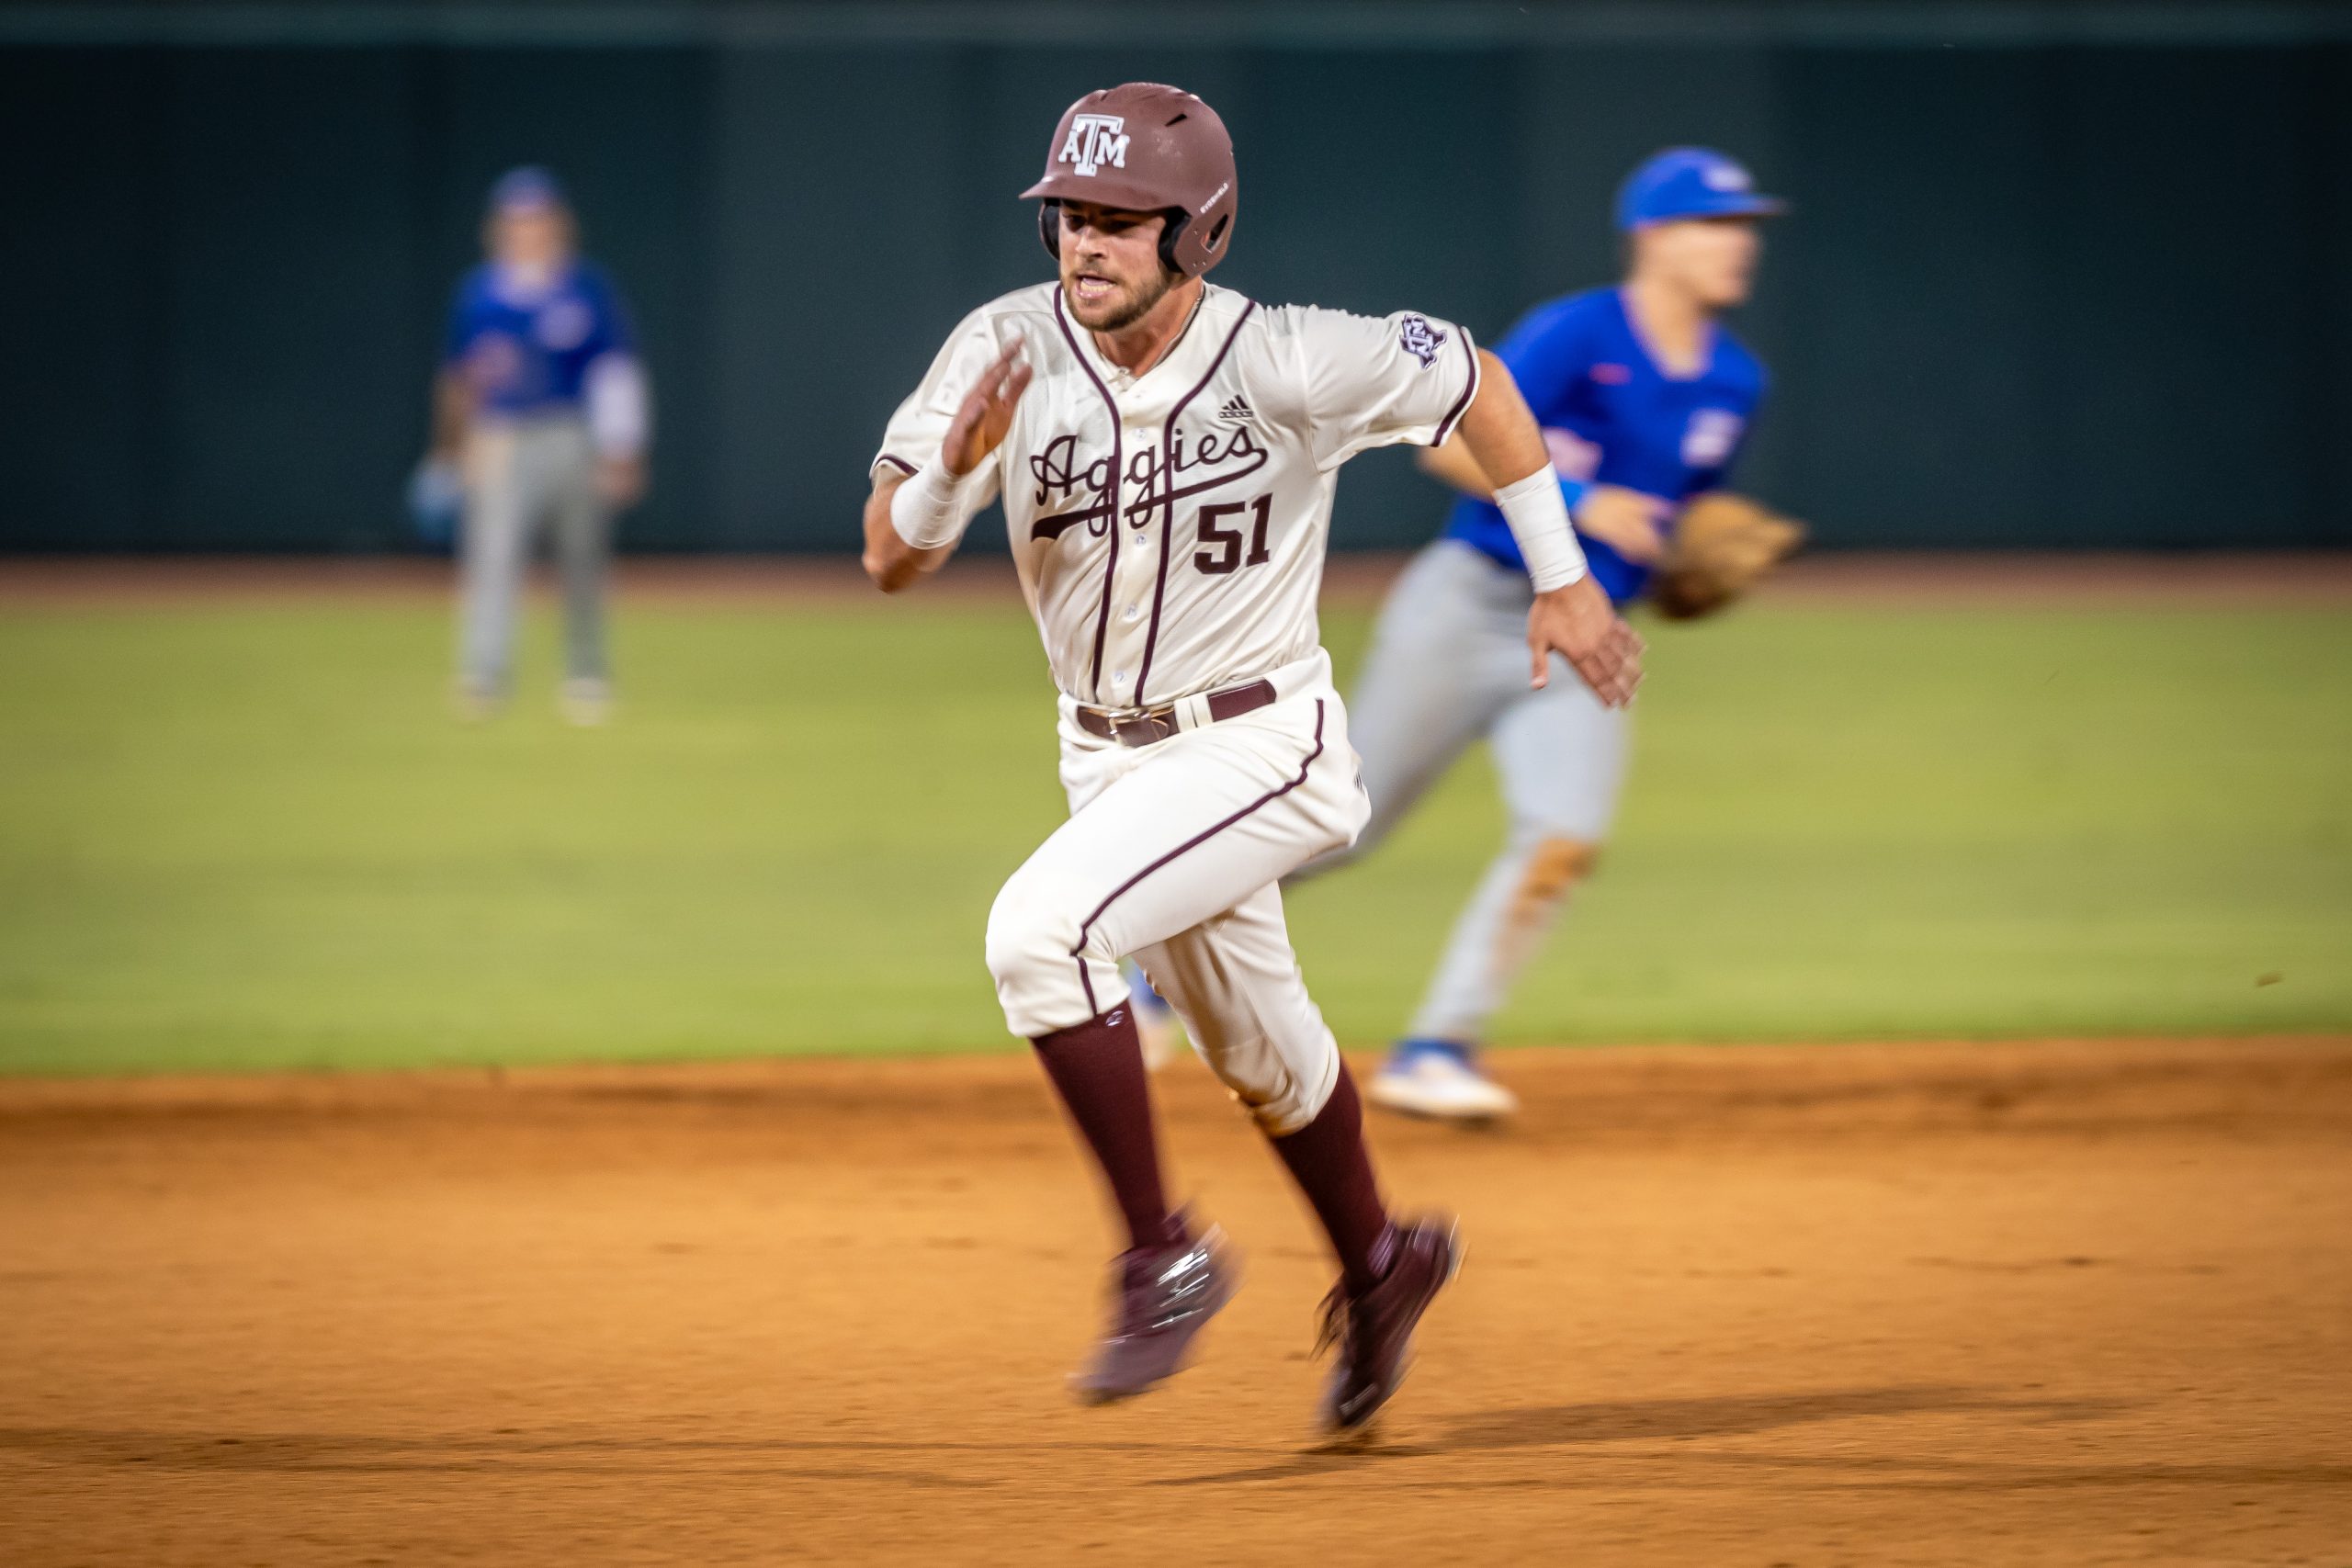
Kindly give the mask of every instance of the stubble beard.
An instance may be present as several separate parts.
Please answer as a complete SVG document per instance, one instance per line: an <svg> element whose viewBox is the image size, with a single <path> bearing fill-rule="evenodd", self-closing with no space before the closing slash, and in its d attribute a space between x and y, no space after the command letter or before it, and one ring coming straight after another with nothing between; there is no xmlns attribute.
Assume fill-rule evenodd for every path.
<svg viewBox="0 0 2352 1568"><path fill-rule="evenodd" d="M1114 333L1133 326L1151 311L1181 279L1163 269L1149 282L1142 286L1127 304L1111 306L1111 313L1099 319L1090 319L1086 312L1088 308L1080 304L1071 291L1069 281L1065 279L1062 288L1072 315L1090 331Z"/></svg>

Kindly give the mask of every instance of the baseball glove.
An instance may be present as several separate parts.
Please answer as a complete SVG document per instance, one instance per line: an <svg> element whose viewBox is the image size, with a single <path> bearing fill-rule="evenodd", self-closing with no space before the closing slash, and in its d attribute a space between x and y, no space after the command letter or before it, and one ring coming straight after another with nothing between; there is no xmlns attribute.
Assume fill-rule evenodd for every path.
<svg viewBox="0 0 2352 1568"><path fill-rule="evenodd" d="M413 470L406 496L412 523L421 542L432 549L448 551L454 543L465 500L463 479L457 464L445 459L428 457Z"/></svg>
<svg viewBox="0 0 2352 1568"><path fill-rule="evenodd" d="M1653 578L1649 596L1662 615L1678 620L1696 618L1720 610L1754 586L1771 568L1797 549L1807 536L1803 524L1772 513L1749 499L1724 492L1710 492L1696 499L1681 513L1669 543Z"/></svg>

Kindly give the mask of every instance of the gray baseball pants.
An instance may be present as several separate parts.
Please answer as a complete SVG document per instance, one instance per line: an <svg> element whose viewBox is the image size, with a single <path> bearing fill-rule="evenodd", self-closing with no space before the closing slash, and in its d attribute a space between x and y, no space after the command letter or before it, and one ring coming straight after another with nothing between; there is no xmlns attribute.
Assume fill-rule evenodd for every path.
<svg viewBox="0 0 2352 1568"><path fill-rule="evenodd" d="M562 588L566 678L602 679L607 675L604 604L612 529L611 510L596 489L596 457L586 425L577 417L481 422L469 434L466 459L467 497L461 530L459 673L468 689L485 694L503 694L509 680L524 577L535 535L543 525L550 530Z"/></svg>
<svg viewBox="0 0 2352 1568"><path fill-rule="evenodd" d="M1525 627L1533 591L1525 576L1454 540L1441 540L1419 552L1390 590L1348 711L1373 815L1353 847L1320 857L1299 874L1313 876L1374 849L1464 750L1482 737L1490 741L1508 814L1506 841L1457 920L1408 1033L1414 1037L1476 1043L1545 934L1569 889L1587 874L1613 818L1629 756L1630 715L1607 708L1556 654L1547 687L1531 690Z"/></svg>

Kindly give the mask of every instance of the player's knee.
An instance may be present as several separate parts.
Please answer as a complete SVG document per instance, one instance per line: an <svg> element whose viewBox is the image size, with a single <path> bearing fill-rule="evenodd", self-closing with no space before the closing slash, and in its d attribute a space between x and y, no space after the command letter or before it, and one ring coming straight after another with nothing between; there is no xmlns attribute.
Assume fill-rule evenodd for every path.
<svg viewBox="0 0 2352 1568"><path fill-rule="evenodd" d="M1555 832L1539 830L1532 834L1523 849L1524 860L1513 903L1532 912L1545 912L1561 902L1577 885L1589 878L1597 863L1600 848L1596 842Z"/></svg>
<svg viewBox="0 0 2352 1568"><path fill-rule="evenodd" d="M1267 1135L1279 1137L1301 1131L1315 1120L1336 1089L1340 1064L1335 1043L1326 1038L1321 1048L1298 1054L1303 1059L1290 1059L1265 1037L1257 1036L1245 1043L1201 1040L1202 1053L1215 1073Z"/></svg>
<svg viewBox="0 0 2352 1568"><path fill-rule="evenodd" d="M1335 1048L1327 1058L1306 1066L1306 1070L1286 1072L1272 1092L1256 1100L1242 1096L1258 1125L1268 1136L1282 1137L1305 1130L1320 1113L1336 1089L1340 1062Z"/></svg>
<svg viewBox="0 0 2352 1568"><path fill-rule="evenodd" d="M1600 858L1600 844L1589 838L1549 832L1538 838L1530 859L1530 879L1540 887L1556 896L1592 874Z"/></svg>
<svg viewBox="0 0 2352 1568"><path fill-rule="evenodd" d="M1001 989L1051 966L1069 967L1077 940L1074 922L1017 877L1001 892L990 911L985 942L985 962Z"/></svg>

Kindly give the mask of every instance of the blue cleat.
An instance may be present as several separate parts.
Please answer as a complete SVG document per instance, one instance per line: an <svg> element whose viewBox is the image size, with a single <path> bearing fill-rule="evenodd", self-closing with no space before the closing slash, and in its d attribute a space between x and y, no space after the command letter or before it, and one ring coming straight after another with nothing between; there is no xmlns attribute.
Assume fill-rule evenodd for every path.
<svg viewBox="0 0 2352 1568"><path fill-rule="evenodd" d="M1485 1123L1510 1116L1520 1108L1515 1094L1482 1074L1474 1047L1466 1043L1426 1038L1409 1038L1399 1042L1369 1086L1368 1097L1375 1106L1408 1115L1467 1124Z"/></svg>

